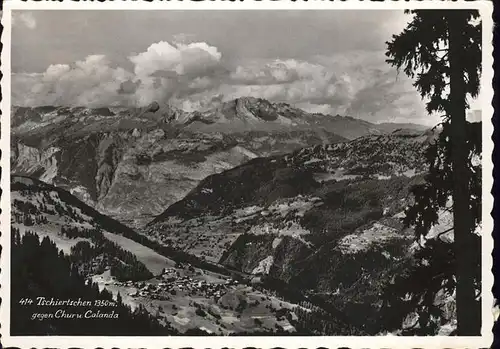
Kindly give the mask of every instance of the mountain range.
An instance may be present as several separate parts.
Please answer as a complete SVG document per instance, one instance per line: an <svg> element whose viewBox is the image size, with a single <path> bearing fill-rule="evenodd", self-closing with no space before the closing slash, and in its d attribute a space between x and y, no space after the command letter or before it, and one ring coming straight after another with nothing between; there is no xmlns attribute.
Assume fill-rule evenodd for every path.
<svg viewBox="0 0 500 349"><path fill-rule="evenodd" d="M155 102L144 108L130 108L110 107L96 108L43 106L30 108L14 107L11 114L11 161L12 173L34 177L67 190L88 204L128 225L135 227L143 226L170 205L180 200L202 180L208 176L235 167L252 159L288 153L305 147L343 142L367 135L387 134L399 129L425 131L425 126L410 124L374 124L354 118L308 113L284 103L272 103L266 100L247 97L224 103L211 110L187 112Z"/></svg>

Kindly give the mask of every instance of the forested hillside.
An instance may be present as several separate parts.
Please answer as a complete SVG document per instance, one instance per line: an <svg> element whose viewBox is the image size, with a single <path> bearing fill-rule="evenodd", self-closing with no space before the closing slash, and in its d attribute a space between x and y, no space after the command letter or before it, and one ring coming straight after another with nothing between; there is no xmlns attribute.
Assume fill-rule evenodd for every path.
<svg viewBox="0 0 500 349"><path fill-rule="evenodd" d="M11 301L11 335L18 335L134 335L167 335L176 333L171 329L161 326L144 308L140 307L133 311L121 302L121 295L115 301L111 294L105 290L100 291L96 284L86 282L85 278L80 275L75 264L77 257L64 255L48 237L43 238L41 242L36 234L27 231L22 237L17 229L13 228L11 246L12 251L11 292L12 296ZM38 306L38 297L44 297L48 300L74 300L89 301L93 304L89 306L78 306L64 305L55 307L51 306ZM42 318L44 314L55 314L56 310L63 311L67 314L81 314L82 318ZM96 306L95 300L102 304L114 304L110 306ZM26 304L25 299L33 300L33 304ZM29 321L35 314L41 314L33 320ZM99 317L99 314L110 314L106 317Z"/></svg>

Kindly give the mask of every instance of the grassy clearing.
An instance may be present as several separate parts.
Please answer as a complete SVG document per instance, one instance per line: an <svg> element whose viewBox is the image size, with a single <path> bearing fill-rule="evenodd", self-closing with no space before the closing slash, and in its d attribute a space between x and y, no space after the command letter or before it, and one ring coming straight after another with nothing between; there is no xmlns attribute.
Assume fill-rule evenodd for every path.
<svg viewBox="0 0 500 349"><path fill-rule="evenodd" d="M171 267L175 265L175 262L170 259L163 256L157 253L151 249L140 244L132 240L122 236L107 232L103 232L104 236L111 241L114 242L124 249L129 251L133 253L136 257L138 261L142 262L153 274L159 274L166 267Z"/></svg>

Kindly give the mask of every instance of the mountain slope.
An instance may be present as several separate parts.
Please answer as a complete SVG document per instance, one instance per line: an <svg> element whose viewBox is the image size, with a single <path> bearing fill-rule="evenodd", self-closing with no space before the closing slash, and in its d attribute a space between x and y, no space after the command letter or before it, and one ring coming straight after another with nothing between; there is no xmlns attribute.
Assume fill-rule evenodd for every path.
<svg viewBox="0 0 500 349"><path fill-rule="evenodd" d="M68 254L75 251L92 250L95 255L94 261L87 261L83 267L86 274L97 274L111 267L112 271L122 265L138 269L138 278L147 278L162 271L165 266L173 265L173 261L142 245L133 240L137 234L129 228L114 220L101 214L85 204L66 191L29 177L11 176L12 227L19 230L22 235L27 231L33 232L42 237L46 236L56 243L57 247Z"/></svg>
<svg viewBox="0 0 500 349"><path fill-rule="evenodd" d="M346 314L352 323L372 333L377 333L383 329L377 319L381 304L377 301L394 276L404 273L414 262L415 241L413 230L404 228L401 221L406 207L411 201L410 187L422 181L427 169L423 152L436 134L404 131L385 135L363 137L350 142L306 148L291 154L255 159L232 169L207 177L182 200L172 205L148 225L146 235L164 243L252 275L266 283L277 280L306 294L317 302L325 302L325 307L332 306ZM441 214L443 231L449 228L449 221ZM356 319L364 319L362 323L356 323Z"/></svg>
<svg viewBox="0 0 500 349"><path fill-rule="evenodd" d="M395 124L378 125L349 117L311 114L284 103L272 103L263 99L243 97L204 111L186 112L167 105L161 105L155 102L144 108L130 108L112 107L94 108L45 106L32 108L12 107L11 167L13 173L33 177L66 189L82 200L105 214L133 227L143 226L166 207L180 200L203 179L210 175L224 171L256 158L288 153L306 147L336 143L371 134L385 134L402 125ZM420 129L419 125L403 125L409 128Z"/></svg>
<svg viewBox="0 0 500 349"><path fill-rule="evenodd" d="M231 245L241 234L270 235L280 238L284 235L300 241L303 247L314 250L315 244L323 244L348 234L368 223L400 213L408 202L408 190L411 185L421 180L426 170L423 153L433 134L396 132L387 136L369 136L345 143L307 148L285 155L254 159L240 166L206 178L183 199L173 204L148 224L147 234L175 247L195 254L202 255L212 261L220 261ZM259 265L253 263L251 270Z"/></svg>
<svg viewBox="0 0 500 349"><path fill-rule="evenodd" d="M293 197L302 194L325 191L323 183L350 180L389 179L393 177L412 177L425 171L423 151L433 136L431 133L407 133L396 132L386 136L370 136L343 143L305 148L288 155L278 155L266 158L258 158L217 175L213 175L206 178L182 200L172 205L150 224L158 223L170 216L185 218L192 218L200 214L223 214L251 204L259 205L272 203L275 199Z"/></svg>
<svg viewBox="0 0 500 349"><path fill-rule="evenodd" d="M21 282L16 283L18 295L30 296L20 284L42 286L44 295L47 299L60 297L59 289L50 286L54 279L51 272L61 273L60 269L54 270L54 255L62 260L66 271L86 287L74 289L75 283L61 285L65 294L73 294L79 297L85 289L92 288L95 295L106 294L100 299L116 300L130 306L136 315L140 314L145 322L132 331L138 335L147 335L150 317L167 328L157 328L163 334L216 334L221 335L259 333L275 334L282 333L321 334L323 324L327 324L337 331L349 333L351 326L340 319L330 317L321 321L314 331L305 326L308 320L299 313L324 318L327 313L308 304L300 305L282 298L272 292L232 279L242 273L230 272L224 267L206 263L194 257L151 242L120 223L99 213L76 198L67 191L28 177L12 176L11 182L12 212L12 239L14 243L13 258L29 265L21 270ZM18 333L43 331L44 325L23 330L20 325L33 315L32 308L30 312L20 311L16 320ZM70 326L58 328L76 332L122 333L123 329L117 329L113 332L106 328L97 327L77 329ZM43 255L43 251L33 251L33 241L38 246L51 248L50 256ZM73 273L75 266L84 278ZM38 274L32 274L26 270L35 270ZM90 286L90 280L99 287ZM163 255L172 255L173 260Z"/></svg>
<svg viewBox="0 0 500 349"><path fill-rule="evenodd" d="M68 190L85 202L104 213L132 226L139 226L148 221L166 206L180 199L202 179L209 175L231 168L256 157L284 153L315 144L334 143L346 139L320 127L314 130L265 127L251 131L246 127L227 132L197 130L196 114L151 106L143 109L103 108L96 109L57 107L13 108L12 117L11 163L13 173L34 177Z"/></svg>

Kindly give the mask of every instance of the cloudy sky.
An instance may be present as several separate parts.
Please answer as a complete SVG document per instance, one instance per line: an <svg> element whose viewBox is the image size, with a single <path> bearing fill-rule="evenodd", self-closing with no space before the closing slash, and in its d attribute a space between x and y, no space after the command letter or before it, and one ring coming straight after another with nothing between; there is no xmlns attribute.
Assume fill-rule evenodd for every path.
<svg viewBox="0 0 500 349"><path fill-rule="evenodd" d="M438 120L425 114L424 105L415 89L403 73L399 74L384 61L385 42L402 30L409 18L400 11L157 11L102 11L13 11L12 48L12 85L13 103L19 105L143 106L153 101L172 104L186 110L204 109L240 96L254 96L288 103L309 111L354 116L373 122L394 121L433 124Z"/></svg>

